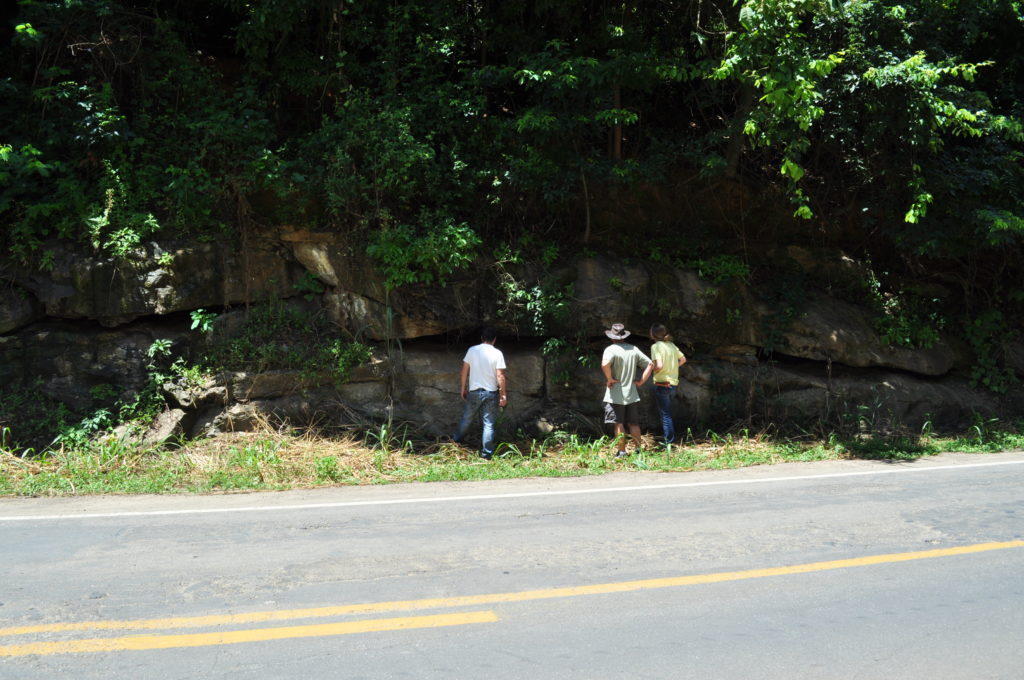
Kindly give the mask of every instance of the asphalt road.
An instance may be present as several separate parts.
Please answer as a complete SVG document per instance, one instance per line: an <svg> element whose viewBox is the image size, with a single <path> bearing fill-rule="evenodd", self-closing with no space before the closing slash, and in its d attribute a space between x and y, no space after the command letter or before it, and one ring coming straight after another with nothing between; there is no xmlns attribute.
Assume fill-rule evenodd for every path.
<svg viewBox="0 0 1024 680"><path fill-rule="evenodd" d="M1024 452L992 455L949 455L908 463L847 461L680 474L623 473L596 478L392 486L223 496L0 499L0 678L704 678L837 678L1020 679L1024 672Z"/></svg>

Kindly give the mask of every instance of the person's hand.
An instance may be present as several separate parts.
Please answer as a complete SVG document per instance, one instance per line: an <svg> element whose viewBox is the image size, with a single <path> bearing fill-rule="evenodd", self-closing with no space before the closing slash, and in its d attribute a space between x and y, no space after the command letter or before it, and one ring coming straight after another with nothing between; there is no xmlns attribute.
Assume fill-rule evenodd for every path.
<svg viewBox="0 0 1024 680"><path fill-rule="evenodd" d="M499 406L503 408L507 405L508 399L507 395L500 395L499 400Z"/></svg>
<svg viewBox="0 0 1024 680"><path fill-rule="evenodd" d="M465 401L467 399L468 393L466 389L467 388L462 388L461 391L461 399Z"/></svg>
<svg viewBox="0 0 1024 680"><path fill-rule="evenodd" d="M635 381L634 382L635 386L640 387L644 384L645 381L643 380L637 380Z"/></svg>
<svg viewBox="0 0 1024 680"><path fill-rule="evenodd" d="M619 381L615 379L611 379L606 381L606 386L610 388L614 385L618 383L619 383Z"/></svg>

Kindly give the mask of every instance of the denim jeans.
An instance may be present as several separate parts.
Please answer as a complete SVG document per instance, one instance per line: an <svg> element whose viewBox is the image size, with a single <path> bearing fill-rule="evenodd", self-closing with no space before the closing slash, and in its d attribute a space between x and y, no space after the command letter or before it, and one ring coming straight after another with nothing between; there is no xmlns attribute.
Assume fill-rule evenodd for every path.
<svg viewBox="0 0 1024 680"><path fill-rule="evenodd" d="M482 440L482 454L488 457L494 454L494 432L499 410L499 392L479 389L468 392L462 416L453 439L456 442L461 442L475 418L476 414L480 413L483 425Z"/></svg>
<svg viewBox="0 0 1024 680"><path fill-rule="evenodd" d="M675 440L675 433L672 415L672 401L675 391L675 386L654 386L654 392L655 400L658 408L663 431L664 444L672 444Z"/></svg>

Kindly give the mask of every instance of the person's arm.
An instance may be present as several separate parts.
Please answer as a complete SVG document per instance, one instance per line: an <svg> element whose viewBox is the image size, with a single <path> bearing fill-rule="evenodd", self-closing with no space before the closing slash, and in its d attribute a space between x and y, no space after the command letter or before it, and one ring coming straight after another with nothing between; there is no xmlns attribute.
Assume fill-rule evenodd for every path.
<svg viewBox="0 0 1024 680"><path fill-rule="evenodd" d="M460 377L460 389L461 397L464 401L468 395L467 387L470 370L470 367L468 363L464 362L462 366Z"/></svg>
<svg viewBox="0 0 1024 680"><path fill-rule="evenodd" d="M505 369L496 369L496 376L499 389L499 406L502 407L506 406L508 402L505 373Z"/></svg>
<svg viewBox="0 0 1024 680"><path fill-rule="evenodd" d="M638 387L643 385L650 378L653 373L655 369L655 362L649 362L645 368L642 375L640 379L635 382Z"/></svg>
<svg viewBox="0 0 1024 680"><path fill-rule="evenodd" d="M609 388L615 384L619 382L619 381L613 378L612 373L611 366L611 363L602 363L601 368L606 380L606 386Z"/></svg>

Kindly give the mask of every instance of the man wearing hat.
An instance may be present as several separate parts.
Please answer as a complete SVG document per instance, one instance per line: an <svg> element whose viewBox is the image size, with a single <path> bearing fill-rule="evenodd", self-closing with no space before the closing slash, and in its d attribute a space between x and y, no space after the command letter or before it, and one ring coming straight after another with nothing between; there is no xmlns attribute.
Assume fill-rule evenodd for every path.
<svg viewBox="0 0 1024 680"><path fill-rule="evenodd" d="M634 443L634 448L638 450L641 445L640 434L640 395L639 388L649 379L654 367L649 357L635 346L624 341L631 335L622 323L615 323L604 333L613 342L603 352L601 368L606 380L606 389L604 397L605 411L604 423L614 424L615 440L618 447L617 458L626 456L625 442L622 436L628 426L629 434ZM643 373L637 378L640 368Z"/></svg>

